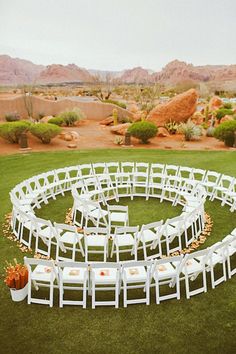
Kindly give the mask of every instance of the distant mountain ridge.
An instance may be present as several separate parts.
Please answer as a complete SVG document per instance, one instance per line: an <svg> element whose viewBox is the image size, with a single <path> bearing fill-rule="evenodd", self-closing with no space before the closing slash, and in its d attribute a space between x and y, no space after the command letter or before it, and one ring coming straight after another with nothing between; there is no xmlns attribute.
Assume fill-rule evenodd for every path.
<svg viewBox="0 0 236 354"><path fill-rule="evenodd" d="M17 58L13 58L7 55L0 55L0 85L12 85L36 83L40 84L74 82L89 83L101 81L113 81L117 83L154 83L154 82L172 85L186 81L199 82L214 82L236 81L236 64L230 65L215 65L195 66L182 61L176 60L172 61L165 66L161 71L157 72L139 67L121 71L89 70L80 67L74 64L63 65L59 64L54 64L46 66L35 64L27 60Z"/></svg>

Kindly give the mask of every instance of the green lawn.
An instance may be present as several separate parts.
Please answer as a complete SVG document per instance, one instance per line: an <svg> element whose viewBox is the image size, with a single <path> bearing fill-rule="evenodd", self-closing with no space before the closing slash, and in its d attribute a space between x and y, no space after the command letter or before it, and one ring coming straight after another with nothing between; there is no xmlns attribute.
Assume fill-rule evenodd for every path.
<svg viewBox="0 0 236 354"><path fill-rule="evenodd" d="M94 310L88 307L85 311L79 307L66 307L59 309L55 297L55 307L51 309L45 306L37 305L28 306L25 302L21 303L12 303L9 292L3 282L3 268L6 259L11 260L15 257L20 261L24 256L13 243L3 237L0 229L0 270L1 274L0 287L0 352L5 354L12 353L118 353L234 353L236 346L235 332L236 326L236 277L212 290L188 300L183 295L180 301L175 300L164 302L159 305L154 304L154 292L151 297L151 306L139 305L132 305L125 309L121 307L117 310L113 308L98 308ZM236 152L198 152L119 149L121 150L76 151L48 153L37 153L26 155L16 155L4 157L0 157L0 223L2 223L5 215L11 208L8 193L13 186L28 177L50 169L87 162L110 161L139 161L171 163L214 170L236 176ZM140 224L174 215L179 212L178 208L171 208L169 203L161 204L154 200L145 203L140 197L132 201L128 201L131 223ZM223 237L236 226L235 214L230 213L228 207L222 208L218 202L211 203L207 202L206 209L212 217L214 222L212 233L203 247L209 246ZM42 217L50 217L54 220L63 222L67 208L71 206L72 200L68 194L65 198L58 197L56 202L52 201L38 212Z"/></svg>

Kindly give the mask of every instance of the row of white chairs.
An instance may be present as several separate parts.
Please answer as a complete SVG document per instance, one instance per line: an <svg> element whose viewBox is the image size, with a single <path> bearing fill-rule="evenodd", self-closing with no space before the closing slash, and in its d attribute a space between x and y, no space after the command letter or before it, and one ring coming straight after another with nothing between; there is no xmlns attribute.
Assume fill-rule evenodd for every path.
<svg viewBox="0 0 236 354"><path fill-rule="evenodd" d="M162 220L142 226L139 231L139 227L129 227L128 207L120 206L108 206L108 221L101 227L95 219L100 220L99 214L104 216L105 211L101 209L99 202L92 202L88 199L82 199L81 205L83 206L83 216L86 220L84 231L79 233L76 226L71 226L64 224L52 224L50 220L45 220L37 217L30 211L21 210L22 207L14 207L14 213L12 219L12 224L14 232L19 241L30 249L34 247L35 252L50 257L56 253L56 260L61 259L60 253L63 252L64 259L75 261L76 254L80 253L87 262L89 254L96 253L102 253L104 261L108 258L109 238L112 238L111 258L115 252L117 262L120 254L129 252L136 260L138 257L138 250L142 248L144 260L148 258L148 249L153 250L157 249L159 257L163 255L163 246L168 256L175 251L181 251L184 247L188 247L201 233L204 227L204 199L199 200L195 195L188 195L187 202L184 206L182 214L174 218L169 219L165 222ZM96 226L88 227L88 220L92 220ZM173 242L177 239L177 244L173 249ZM119 227L120 222L124 223ZM85 244L83 249L82 242Z"/></svg>
<svg viewBox="0 0 236 354"><path fill-rule="evenodd" d="M207 193L211 200L217 199L221 200L222 205L228 204L232 213L236 208L236 178L218 173L214 171L208 171L201 169L191 168L182 166L168 165L155 163L151 164L140 162L111 162L109 163L102 163L86 164L62 168L44 173L30 178L17 185L11 192L12 200L18 200L19 204L24 205L29 205L40 208L41 203L48 203L49 198L55 199L58 194L63 194L72 188L72 185L87 177L91 177L105 175L109 175L113 183L115 179L115 175L120 177L120 179L129 176L131 185L135 188L135 180L141 179L146 181L146 189L145 194L147 199L151 189L153 196L155 186L162 186L168 184L168 177L175 178L175 183L195 183L200 184L206 188Z"/></svg>
<svg viewBox="0 0 236 354"><path fill-rule="evenodd" d="M227 235L222 241L217 243L210 248L183 256L169 257L147 261L105 262L98 262L94 263L88 262L59 261L25 258L25 264L27 265L29 273L28 294L28 303L46 304L53 307L53 295L55 287L59 289L59 306L70 305L79 305L86 309L88 295L91 296L92 308L99 306L112 306L119 307L119 299L121 291L123 292L123 306L126 307L130 304L144 303L150 305L150 290L154 286L156 302L158 304L162 301L175 298L180 300L181 292L180 281L184 280L186 296L188 299L193 296L207 291L207 273L210 272L211 287L214 288L221 283L232 277L236 272L236 268L232 266L231 259L236 252L236 228L231 235ZM49 295L48 299L36 297L33 292L32 284L37 291L41 287L45 287L49 288ZM97 298L97 292L114 292L112 299L104 300L101 296ZM130 298L129 291L134 289L141 289ZM219 268L215 269L218 264Z"/></svg>

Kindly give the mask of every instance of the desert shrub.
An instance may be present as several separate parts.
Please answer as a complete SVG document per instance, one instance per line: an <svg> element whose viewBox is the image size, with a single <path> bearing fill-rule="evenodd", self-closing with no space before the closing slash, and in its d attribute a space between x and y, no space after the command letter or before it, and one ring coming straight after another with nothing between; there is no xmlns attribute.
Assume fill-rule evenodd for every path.
<svg viewBox="0 0 236 354"><path fill-rule="evenodd" d="M53 138L58 135L61 131L61 128L58 126L54 124L46 123L40 123L36 124L32 124L30 128L30 132L35 136L41 140L43 144L49 144L52 138Z"/></svg>
<svg viewBox="0 0 236 354"><path fill-rule="evenodd" d="M127 123L131 123L132 122L131 118L127 117L118 117L118 122L121 124Z"/></svg>
<svg viewBox="0 0 236 354"><path fill-rule="evenodd" d="M233 146L235 141L236 127L236 120L231 120L233 121L228 121L224 122L218 126L215 130L214 135L217 139L224 142L226 146Z"/></svg>
<svg viewBox="0 0 236 354"><path fill-rule="evenodd" d="M178 124L174 121L171 120L164 125L164 126L170 134L174 135L174 133L175 135L178 129Z"/></svg>
<svg viewBox="0 0 236 354"><path fill-rule="evenodd" d="M232 103L231 102L227 102L223 104L223 107L226 109L232 109Z"/></svg>
<svg viewBox="0 0 236 354"><path fill-rule="evenodd" d="M216 114L216 118L219 120L225 116L228 115L233 115L234 113L235 112L231 109L221 108L217 110Z"/></svg>
<svg viewBox="0 0 236 354"><path fill-rule="evenodd" d="M186 123L180 123L178 130L180 133L184 135L185 141L197 140L202 134L202 127L197 125L194 123L189 119Z"/></svg>
<svg viewBox="0 0 236 354"><path fill-rule="evenodd" d="M114 104L124 109L126 109L126 104L122 102L121 102L114 100L109 99L101 101L104 103L109 103Z"/></svg>
<svg viewBox="0 0 236 354"><path fill-rule="evenodd" d="M128 131L131 135L132 136L137 138L141 140L141 142L145 144L148 143L148 140L153 137L156 136L158 129L156 125L154 123L146 121L140 121L132 124L128 129Z"/></svg>
<svg viewBox="0 0 236 354"><path fill-rule="evenodd" d="M5 120L8 122L12 122L21 120L20 119L20 115L16 112L10 112L5 115Z"/></svg>
<svg viewBox="0 0 236 354"><path fill-rule="evenodd" d="M26 132L29 128L30 127L30 123L26 121L17 121L15 122L11 122L0 124L0 137L10 142L11 143L18 143L19 141L19 139L22 133Z"/></svg>
<svg viewBox="0 0 236 354"><path fill-rule="evenodd" d="M115 137L114 143L117 145L122 145L123 143L123 138L119 136Z"/></svg>
<svg viewBox="0 0 236 354"><path fill-rule="evenodd" d="M214 136L215 128L212 126L211 126L207 128L206 132L206 136L209 137L213 137Z"/></svg>
<svg viewBox="0 0 236 354"><path fill-rule="evenodd" d="M59 116L55 117L54 117L48 120L48 123L58 125L56 126L61 126L65 123L63 118Z"/></svg>
<svg viewBox="0 0 236 354"><path fill-rule="evenodd" d="M76 123L75 122L85 119L85 116L83 112L78 108L74 108L73 110L66 110L59 115L59 117L63 119L65 123L66 126L72 126Z"/></svg>

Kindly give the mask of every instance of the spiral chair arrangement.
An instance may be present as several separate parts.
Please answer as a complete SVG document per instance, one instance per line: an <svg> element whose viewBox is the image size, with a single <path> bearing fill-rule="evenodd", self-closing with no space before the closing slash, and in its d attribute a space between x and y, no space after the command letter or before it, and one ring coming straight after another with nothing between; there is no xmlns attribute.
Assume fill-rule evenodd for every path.
<svg viewBox="0 0 236 354"><path fill-rule="evenodd" d="M123 306L140 303L150 304L150 291L154 287L156 303L173 298L179 299L182 293L180 284L183 279L187 299L197 294L207 291L207 274L210 274L212 288L232 277L236 272L232 262L236 249L236 229L212 246L204 250L183 254L182 250L198 239L204 229L205 221L204 205L207 198L211 201L217 199L221 201L222 206L228 205L232 214L236 209L236 178L215 172L181 166L139 162L103 163L85 164L57 169L30 178L15 186L9 194L13 205L11 225L14 234L21 243L45 257L45 259L25 258L24 260L29 272L28 295L28 303L48 304L52 308L55 288L59 293L59 306L70 305L79 305L86 309L88 296L91 297L92 308L99 306L109 306L119 307L121 294L123 294ZM130 225L128 207L120 203L124 197L133 199L138 196L145 199L154 198L170 201L173 206L180 205L183 209L179 216L142 225ZM74 201L72 210L73 220L72 225L54 223L36 216L34 211L58 196L63 195L70 190ZM34 297L33 286L37 291L41 286L49 289L48 299ZM98 298L97 292L114 292L112 299ZM131 289L140 289L133 297L128 296ZM66 296L67 290L77 294L71 298ZM216 265L222 268L221 276L215 271ZM161 290L165 287L168 291L163 295Z"/></svg>

